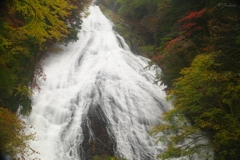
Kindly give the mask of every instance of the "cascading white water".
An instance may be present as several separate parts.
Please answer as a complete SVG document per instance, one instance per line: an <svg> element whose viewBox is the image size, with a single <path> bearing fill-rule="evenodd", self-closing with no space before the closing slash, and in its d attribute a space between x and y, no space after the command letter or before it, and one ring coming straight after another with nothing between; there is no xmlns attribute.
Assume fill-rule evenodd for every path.
<svg viewBox="0 0 240 160"><path fill-rule="evenodd" d="M149 136L148 131L152 126L161 122L161 114L171 107L165 100L164 86L153 85L155 74L161 71L156 66L149 69L144 69L148 64L149 60L143 57L134 55L129 49L122 37L116 34L112 28L113 24L105 17L97 6L89 6L90 15L83 20L82 29L79 35L79 40L67 46L59 46L63 50L57 54L51 52L44 62L44 69L47 79L40 83L41 90L39 93L36 91L33 98L33 109L29 118L29 123L34 126L37 134L37 141L31 142L31 147L40 153L36 156L43 160L76 160L83 159L79 148L84 139L82 124L87 117L90 106L99 106L108 122L106 128L116 143L115 148L115 153L130 160L146 160L155 159L156 154L161 151L164 146L154 144L154 138ZM94 133L90 132L89 136L98 140Z"/></svg>

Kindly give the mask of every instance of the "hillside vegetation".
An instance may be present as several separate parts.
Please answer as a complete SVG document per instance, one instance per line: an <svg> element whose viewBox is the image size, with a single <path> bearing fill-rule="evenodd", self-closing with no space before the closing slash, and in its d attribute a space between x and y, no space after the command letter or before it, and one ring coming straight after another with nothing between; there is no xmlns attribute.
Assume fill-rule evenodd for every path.
<svg viewBox="0 0 240 160"><path fill-rule="evenodd" d="M187 0L97 0L101 7L107 15L116 24L116 29L119 33L124 27L128 30L122 34L132 48L137 47L133 50L134 52L151 58L153 62L157 64L162 68L162 75L156 75L156 81L160 81L167 86L168 99L173 103L174 109L164 114L164 118L167 123L155 127L151 132L160 140L166 140L168 144L168 148L159 157L165 159L170 157L191 156L195 153L200 154L199 150L209 150L209 146L214 152L214 159L221 160L235 160L240 159L240 9L239 2L234 0L205 0L201 1ZM208 145L199 143L204 137L209 139L210 143ZM166 136L159 136L161 131Z"/></svg>
<svg viewBox="0 0 240 160"><path fill-rule="evenodd" d="M21 105L21 114L29 114L31 110L31 98L33 89L41 90L38 85L38 80L46 78L42 70L43 65L40 60L44 57L44 53L48 51L56 51L53 44L60 43L67 44L67 43L78 40L77 33L81 28L82 18L80 13L84 11L85 6L89 4L89 0L60 0L56 1L52 0L6 0L0 2L0 84L0 126L1 130L0 137L0 154L9 155L13 157L17 155L21 157L21 159L26 159L30 153L36 152L36 151L29 149L27 142L34 139L34 134L25 134L24 130L28 128L26 124L20 120L18 116L14 114Z"/></svg>

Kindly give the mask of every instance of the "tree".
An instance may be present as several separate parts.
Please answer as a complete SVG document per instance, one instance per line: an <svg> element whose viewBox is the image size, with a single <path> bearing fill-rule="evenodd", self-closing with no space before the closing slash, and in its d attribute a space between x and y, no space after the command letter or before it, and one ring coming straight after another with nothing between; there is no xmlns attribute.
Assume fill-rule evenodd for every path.
<svg viewBox="0 0 240 160"><path fill-rule="evenodd" d="M3 2L0 11L0 19L2 23L0 23L1 34L0 35L0 71L1 69L0 78L0 105L9 108L13 111L16 111L20 104L26 109L25 114L31 110L31 102L30 97L32 92L30 87L38 87L36 78L45 78L41 71L42 71L42 65L36 65L39 60L45 51L56 42L62 43L67 43L74 40L77 40L77 32L81 27L81 16L79 12L83 11L88 0L75 1L73 0L68 1L62 0L57 2L50 0L14 0ZM32 79L34 79L32 85L31 84Z"/></svg>
<svg viewBox="0 0 240 160"><path fill-rule="evenodd" d="M9 13L13 15L17 13L22 15L25 25L21 27L19 27L14 31L19 33L23 32L28 36L32 37L35 39L35 43L40 44L44 42L48 39L59 41L61 40L61 38L65 37L68 32L67 28L67 24L65 20L70 13L71 9L75 8L67 2L69 1L60 0L58 3L52 1L46 0L40 0L42 1L34 0L25 0L21 1L17 0L13 0L10 8Z"/></svg>
<svg viewBox="0 0 240 160"><path fill-rule="evenodd" d="M184 148L179 143L189 140L192 136L192 140L198 142L195 139L196 134L202 133L211 140L209 144L210 144L215 154L215 159L238 159L240 156L239 152L240 136L239 109L239 99L240 87L239 74L235 74L230 72L220 71L217 69L222 65L216 62L219 55L218 53L210 53L208 54L201 54L196 57L189 68L184 68L181 72L182 76L176 80L168 98L173 101L174 109L166 113L164 118L168 123L155 128L155 133L162 131L168 133L172 133L167 151L163 153L163 155L174 156L175 152L182 151L176 155L181 156L187 154L193 154L193 153L190 147L190 153L184 151ZM182 117L186 117L188 123L184 122ZM198 147L198 143L196 143L193 147ZM175 131L180 129L180 132Z"/></svg>
<svg viewBox="0 0 240 160"><path fill-rule="evenodd" d="M81 13L89 0L58 0L57 2L52 0L14 0L8 1L1 1L0 12L0 31L1 29L0 37L0 106L5 108L0 108L0 151L13 157L17 155L24 159L30 154L28 151L36 152L28 146L28 140L34 140L34 134L25 134L23 130L27 129L27 125L15 114L10 111L16 112L20 105L22 107L21 113L28 114L31 110L31 101L32 89L36 88L39 89L37 82L41 78L45 79L42 68L43 67L42 63L37 63L48 49L57 42L62 43L67 43L71 41L77 40L77 32L81 27Z"/></svg>
<svg viewBox="0 0 240 160"><path fill-rule="evenodd" d="M188 122L185 116L176 109L166 112L163 116L164 123L161 124L156 126L151 129L150 134L156 137L157 139L157 143L161 142L167 146L165 150L156 157L163 159L176 158L187 158L192 159L205 158L203 159L213 158L213 153L211 147L212 147L208 140L207 135L202 132L199 128L192 125Z"/></svg>
<svg viewBox="0 0 240 160"><path fill-rule="evenodd" d="M146 33L153 37L147 39L145 50L150 58L161 67L162 71L161 75L157 75L157 80L160 80L169 87L168 89L173 101L175 109L171 114L166 113L166 117L170 115L176 116L176 119L186 119L186 125L181 126L186 129L177 132L192 136L201 134L208 137L210 144L214 152L216 159L240 159L238 152L240 151L239 140L240 108L239 106L240 64L240 50L239 46L240 42L240 20L239 4L235 0L219 1L215 0L207 1L181 0L167 0L153 1L155 6L151 13L149 11L150 1L142 1L104 0L118 2L120 16L124 17L130 25L133 32L137 31L143 35ZM168 137L172 142L170 146L174 152L181 151L181 154L187 155L183 148L175 148L179 145L180 147L183 143L175 140L191 141L191 139L184 137L176 137L172 139ZM175 130L170 127L169 130ZM225 4L233 4L228 6ZM164 125L159 128L164 128ZM180 118L181 116L186 118Z"/></svg>
<svg viewBox="0 0 240 160"><path fill-rule="evenodd" d="M26 134L25 132L28 128L27 124L18 117L18 116L7 109L0 107L0 131L1 129L0 136L0 151L5 155L9 155L13 158L17 156L24 160L26 158L30 155L37 152L30 148L28 142L33 140L35 139L35 135L34 133Z"/></svg>
<svg viewBox="0 0 240 160"><path fill-rule="evenodd" d="M207 8L203 8L203 9L186 14L177 20L175 18L175 22L172 22L175 27L171 32L171 34L161 39L161 45L158 52L155 53L158 54L151 59L160 66L162 70L162 74L157 77L164 84L171 88L173 80L180 77L180 72L184 67L189 67L192 61L197 54L200 54L200 50L198 46L199 40L200 35L205 32L201 32L204 27L205 22L204 18L204 14ZM171 2L166 3L170 10L174 8L174 5L179 4L174 1L169 1ZM158 12L162 13L166 12L166 8L162 8L163 4L160 3ZM186 3L186 5L192 5L191 3L189 4L184 1L183 3ZM162 16L161 19L165 19ZM180 12L183 14L183 11ZM185 10L184 8L181 10ZM171 26L167 27L170 28Z"/></svg>

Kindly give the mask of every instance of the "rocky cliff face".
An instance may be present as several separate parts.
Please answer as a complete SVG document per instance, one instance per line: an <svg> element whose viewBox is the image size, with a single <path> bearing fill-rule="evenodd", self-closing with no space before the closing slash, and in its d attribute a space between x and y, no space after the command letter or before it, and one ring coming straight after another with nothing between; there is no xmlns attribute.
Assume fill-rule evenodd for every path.
<svg viewBox="0 0 240 160"><path fill-rule="evenodd" d="M94 159L94 156L103 156L107 155L110 156L114 156L114 152L116 145L116 143L109 127L109 123L103 111L102 110L100 105L92 105L89 110L87 115L84 120L82 124L83 134L84 134L84 138L83 142L80 147L81 153L82 151L81 158L83 160L90 160Z"/></svg>

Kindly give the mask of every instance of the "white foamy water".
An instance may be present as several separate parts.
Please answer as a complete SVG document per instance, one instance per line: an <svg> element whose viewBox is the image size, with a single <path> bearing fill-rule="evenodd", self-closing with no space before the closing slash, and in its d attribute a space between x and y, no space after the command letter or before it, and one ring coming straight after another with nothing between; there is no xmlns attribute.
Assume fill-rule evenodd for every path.
<svg viewBox="0 0 240 160"><path fill-rule="evenodd" d="M149 60L143 57L134 55L129 49L123 38L116 34L112 29L113 25L102 13L98 6L90 6L89 10L90 14L87 18L83 20L82 29L79 35L79 40L67 46L60 46L63 50L57 54L51 52L45 61L44 71L47 79L40 83L41 91L34 94L33 101L33 109L29 118L29 123L34 126L37 133L37 141L30 142L32 147L41 154L35 156L43 160L79 160L81 156L81 152L79 147L83 141L83 134L81 126L83 120L86 116L91 105L99 105L106 116L109 123L107 127L112 133L116 142L116 148L115 153L124 157L130 160L148 160L155 159L157 153L162 150L163 146L154 144L155 142L153 138L149 136L148 131L152 126L161 122L161 114L171 107L165 100L164 86L153 85L155 74L160 72L159 68L144 69L148 64Z"/></svg>

